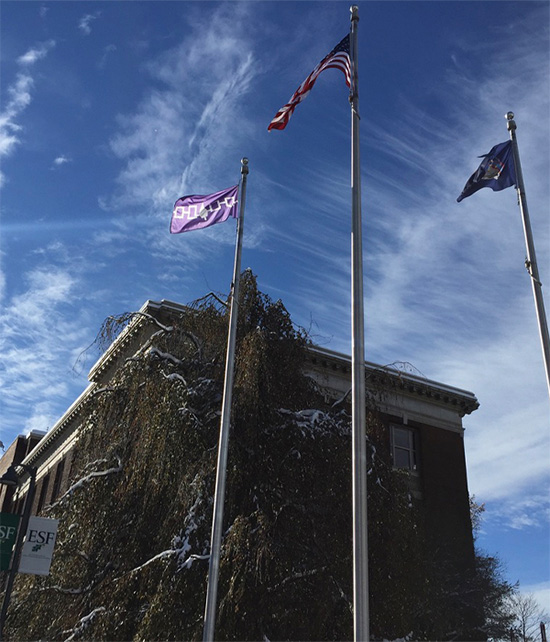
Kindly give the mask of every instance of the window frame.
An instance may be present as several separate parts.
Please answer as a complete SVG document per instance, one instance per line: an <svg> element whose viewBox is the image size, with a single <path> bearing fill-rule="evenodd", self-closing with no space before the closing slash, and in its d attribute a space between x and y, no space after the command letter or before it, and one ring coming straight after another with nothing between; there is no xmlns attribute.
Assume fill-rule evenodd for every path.
<svg viewBox="0 0 550 642"><path fill-rule="evenodd" d="M61 459L58 463L56 469L54 481L51 495L50 500L50 505L56 501L59 496L61 488L63 476L65 465L65 459Z"/></svg>
<svg viewBox="0 0 550 642"><path fill-rule="evenodd" d="M392 423L390 426L391 450L392 465L394 469L407 471L413 474L419 474L420 470L419 457L419 437L418 430L405 424L400 424ZM396 434L399 431L406 435L407 444L397 443ZM408 463L404 465L398 464L398 460L402 461L401 457L396 456L396 453L406 453Z"/></svg>
<svg viewBox="0 0 550 642"><path fill-rule="evenodd" d="M37 514L41 512L42 509L48 504L47 499L47 494L49 489L50 481L50 472L48 471L42 479L42 483L40 488L40 492L37 505L36 512Z"/></svg>

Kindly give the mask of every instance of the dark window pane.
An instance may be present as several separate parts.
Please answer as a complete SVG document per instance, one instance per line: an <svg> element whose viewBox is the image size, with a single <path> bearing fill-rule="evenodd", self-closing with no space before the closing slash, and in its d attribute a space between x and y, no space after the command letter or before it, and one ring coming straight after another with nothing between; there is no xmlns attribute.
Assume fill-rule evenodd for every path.
<svg viewBox="0 0 550 642"><path fill-rule="evenodd" d="M395 446L406 448L410 448L410 431L406 429L396 428L394 427L393 432L394 442Z"/></svg>
<svg viewBox="0 0 550 642"><path fill-rule="evenodd" d="M403 468L410 469L411 465L409 451L404 449L398 448L394 448L394 466L398 468Z"/></svg>

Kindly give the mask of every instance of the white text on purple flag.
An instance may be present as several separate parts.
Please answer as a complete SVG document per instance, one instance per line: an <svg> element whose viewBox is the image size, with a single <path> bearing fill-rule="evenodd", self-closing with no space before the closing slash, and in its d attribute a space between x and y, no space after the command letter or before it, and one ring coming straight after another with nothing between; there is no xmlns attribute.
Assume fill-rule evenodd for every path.
<svg viewBox="0 0 550 642"><path fill-rule="evenodd" d="M226 220L230 217L238 218L238 185L222 191L208 195L194 195L182 197L176 201L173 211L170 229L171 233L179 233L203 228Z"/></svg>

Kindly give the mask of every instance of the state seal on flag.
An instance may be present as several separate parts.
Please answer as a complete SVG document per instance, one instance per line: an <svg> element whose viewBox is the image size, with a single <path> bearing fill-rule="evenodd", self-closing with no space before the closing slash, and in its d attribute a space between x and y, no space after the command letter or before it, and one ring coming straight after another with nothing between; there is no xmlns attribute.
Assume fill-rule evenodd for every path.
<svg viewBox="0 0 550 642"><path fill-rule="evenodd" d="M497 157L490 160L485 174L481 180L487 180L498 179L505 167L505 164Z"/></svg>

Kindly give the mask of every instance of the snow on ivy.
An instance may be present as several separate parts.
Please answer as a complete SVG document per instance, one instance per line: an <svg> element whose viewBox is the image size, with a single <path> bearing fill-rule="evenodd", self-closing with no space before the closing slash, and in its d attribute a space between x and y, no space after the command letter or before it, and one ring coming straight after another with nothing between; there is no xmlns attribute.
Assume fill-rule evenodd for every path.
<svg viewBox="0 0 550 642"><path fill-rule="evenodd" d="M151 357L155 357L162 360L168 361L177 366L181 365L183 363L180 359L169 353L162 352L158 349L154 347L150 349L149 354Z"/></svg>
<svg viewBox="0 0 550 642"><path fill-rule="evenodd" d="M177 562L178 570L185 568L190 568L192 564L195 560L202 560L210 558L207 552L208 543L205 542L201 554L189 554L192 548L191 541L192 535L198 531L201 521L204 521L204 514L197 516L198 509L204 501L203 495L200 491L195 501L185 518L183 530L173 538L172 545L174 550L177 555ZM196 478L193 483L195 485Z"/></svg>
<svg viewBox="0 0 550 642"><path fill-rule="evenodd" d="M92 472L73 483L65 493L55 503L50 505L49 508L51 510L73 494L77 490L81 489L85 485L96 478L118 473L123 471L121 460L117 456L117 466L104 470ZM103 462L106 460L98 460L98 462Z"/></svg>
<svg viewBox="0 0 550 642"><path fill-rule="evenodd" d="M82 618L80 620L74 628L71 635L63 641L65 642L71 642L81 637L99 613L105 612L106 609L103 607L98 607ZM64 631L64 634L71 632L69 631Z"/></svg>
<svg viewBox="0 0 550 642"><path fill-rule="evenodd" d="M178 571L190 568L194 561L199 560L208 560L210 556L207 552L208 542L205 542L202 553L191 553L192 548L191 539L193 535L199 528L200 522L204 520L204 517L197 517L197 512L203 500L203 495L199 493L193 505L190 509L184 520L184 528L179 534L174 536L171 543L171 548L163 551L157 554L142 564L125 573L124 576L139 572L154 562L176 558ZM192 484L195 484L197 477Z"/></svg>
<svg viewBox="0 0 550 642"><path fill-rule="evenodd" d="M335 417L317 409L305 409L296 411L280 408L277 412L286 420L284 425L299 429L302 435L312 437L325 434L337 434L346 435L350 433L350 426L347 418L343 420L341 417Z"/></svg>

